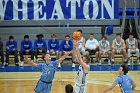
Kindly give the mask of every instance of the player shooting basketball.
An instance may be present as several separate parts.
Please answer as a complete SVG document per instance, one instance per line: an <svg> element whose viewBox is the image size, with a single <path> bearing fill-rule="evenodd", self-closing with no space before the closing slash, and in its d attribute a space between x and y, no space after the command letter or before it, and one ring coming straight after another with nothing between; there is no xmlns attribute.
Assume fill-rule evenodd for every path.
<svg viewBox="0 0 140 93"><path fill-rule="evenodd" d="M25 61L29 64L33 66L38 68L42 73L38 82L34 90L36 93L50 93L52 85L52 81L54 78L55 71L56 65L60 63L61 61L62 63L62 59L63 60L72 52L69 52L67 53L59 59L55 61L51 61L50 55L49 54L45 54L43 57L43 58L45 62L43 63L36 64L36 63L30 61L26 55L25 57Z"/></svg>
<svg viewBox="0 0 140 93"><path fill-rule="evenodd" d="M90 61L90 60L89 56L84 56L82 59L78 46L78 41L73 41L75 49L74 48L73 52L76 58L78 63L80 64L79 69L77 73L76 81L74 87L74 93L86 93L86 81L87 75L89 71L89 65L88 65Z"/></svg>

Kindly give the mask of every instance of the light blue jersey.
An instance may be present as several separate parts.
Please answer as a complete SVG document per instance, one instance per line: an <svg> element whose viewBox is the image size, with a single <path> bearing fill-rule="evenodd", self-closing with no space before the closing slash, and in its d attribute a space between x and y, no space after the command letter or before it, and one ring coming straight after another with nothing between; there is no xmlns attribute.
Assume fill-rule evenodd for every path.
<svg viewBox="0 0 140 93"><path fill-rule="evenodd" d="M119 85L121 89L121 93L133 93L133 92L131 87L133 83L133 80L127 75L120 75L122 76L118 76L114 82L115 84L119 84Z"/></svg>
<svg viewBox="0 0 140 93"><path fill-rule="evenodd" d="M51 61L51 63L50 64L44 63L39 63L37 66L37 67L42 73L40 77L40 79L37 84L35 90L36 93L50 93L52 84L52 81L54 77L56 65L57 65L57 61Z"/></svg>

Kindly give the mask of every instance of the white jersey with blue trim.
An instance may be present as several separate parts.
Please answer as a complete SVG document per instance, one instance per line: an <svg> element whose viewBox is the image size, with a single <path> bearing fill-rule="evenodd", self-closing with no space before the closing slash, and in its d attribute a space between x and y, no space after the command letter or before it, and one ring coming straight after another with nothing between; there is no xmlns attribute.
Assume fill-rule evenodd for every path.
<svg viewBox="0 0 140 93"><path fill-rule="evenodd" d="M117 40L118 39L115 39L115 43L114 47L118 49L122 48L123 46L123 40L121 39L119 43Z"/></svg>
<svg viewBox="0 0 140 93"><path fill-rule="evenodd" d="M83 45L83 42L84 38L82 36L81 38L78 42L79 46L80 49Z"/></svg>
<svg viewBox="0 0 140 93"><path fill-rule="evenodd" d="M76 84L81 85L85 85L86 84L86 80L87 76L88 73L86 73L84 72L84 68L80 65L78 70L76 80ZM88 67L89 67L89 66L88 65Z"/></svg>
<svg viewBox="0 0 140 93"><path fill-rule="evenodd" d="M104 43L101 39L101 41L99 41L99 45L103 51L104 50L105 50L110 46L109 41L106 40Z"/></svg>
<svg viewBox="0 0 140 93"><path fill-rule="evenodd" d="M128 48L136 48L136 39L134 37L131 41L129 38L126 40L128 43Z"/></svg>

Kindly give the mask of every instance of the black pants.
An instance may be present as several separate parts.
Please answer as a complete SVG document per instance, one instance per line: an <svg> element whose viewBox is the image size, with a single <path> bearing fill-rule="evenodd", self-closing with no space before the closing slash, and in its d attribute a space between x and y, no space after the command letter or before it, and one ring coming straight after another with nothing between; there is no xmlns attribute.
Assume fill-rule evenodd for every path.
<svg viewBox="0 0 140 93"><path fill-rule="evenodd" d="M36 59L38 59L37 55L42 54L44 54L48 51L45 49L41 49L42 51L43 52L39 52L39 49L36 49L35 51L35 55Z"/></svg>
<svg viewBox="0 0 140 93"><path fill-rule="evenodd" d="M15 60L14 60L16 65L17 62L18 64L18 51L16 50L12 52L6 51L6 63L10 64L9 63L9 55L14 55Z"/></svg>
<svg viewBox="0 0 140 93"><path fill-rule="evenodd" d="M28 52L30 53L28 53L25 51L21 50L20 53L20 60L23 61L24 60L23 55L31 55L31 60L34 60L34 51L32 50Z"/></svg>
<svg viewBox="0 0 140 93"><path fill-rule="evenodd" d="M4 64L4 55L3 51L0 51L0 53L2 65Z"/></svg>

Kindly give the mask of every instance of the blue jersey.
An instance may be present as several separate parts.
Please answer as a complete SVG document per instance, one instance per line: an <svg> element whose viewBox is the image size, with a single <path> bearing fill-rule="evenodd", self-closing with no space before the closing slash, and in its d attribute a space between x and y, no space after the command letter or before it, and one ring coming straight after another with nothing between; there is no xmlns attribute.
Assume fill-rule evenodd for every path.
<svg viewBox="0 0 140 93"><path fill-rule="evenodd" d="M131 86L133 84L133 80L127 75L120 75L122 76L118 76L114 82L115 84L119 84L120 88L121 88L121 92L124 93L133 93Z"/></svg>
<svg viewBox="0 0 140 93"><path fill-rule="evenodd" d="M21 43L21 50L23 50L24 51L28 49L28 50L32 50L33 49L32 44L32 42L30 40L27 42L24 41L26 40L22 40Z"/></svg>
<svg viewBox="0 0 140 93"><path fill-rule="evenodd" d="M72 40L70 40L68 41L68 45L66 44L66 40L63 40L61 43L60 47L60 51L71 51L73 48L73 44Z"/></svg>
<svg viewBox="0 0 140 93"><path fill-rule="evenodd" d="M48 50L54 49L52 50L56 51L59 50L59 41L56 39L54 42L51 38L48 42Z"/></svg>
<svg viewBox="0 0 140 93"><path fill-rule="evenodd" d="M6 47L10 47L5 49L7 50L5 51L13 52L13 49L17 50L17 41L14 40L13 42L7 41L6 43Z"/></svg>
<svg viewBox="0 0 140 93"><path fill-rule="evenodd" d="M43 39L41 40L35 40L34 43L34 49L47 49L46 41Z"/></svg>
<svg viewBox="0 0 140 93"><path fill-rule="evenodd" d="M38 69L41 70L42 73L40 79L42 81L48 82L52 82L53 78L54 78L55 70L57 62L58 61L51 61L51 63L50 64L44 63L39 63L37 66Z"/></svg>

